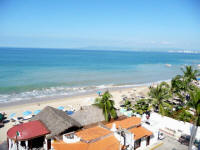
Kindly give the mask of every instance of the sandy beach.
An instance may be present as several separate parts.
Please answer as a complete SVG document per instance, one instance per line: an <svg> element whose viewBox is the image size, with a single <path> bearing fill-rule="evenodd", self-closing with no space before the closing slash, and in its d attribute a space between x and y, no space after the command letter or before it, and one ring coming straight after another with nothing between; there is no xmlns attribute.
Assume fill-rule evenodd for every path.
<svg viewBox="0 0 200 150"><path fill-rule="evenodd" d="M73 96L65 98L54 99L50 100L33 102L34 103L28 103L12 105L13 106L0 107L0 112L4 112L7 114L7 118L11 113L16 113L16 117L21 117L23 116L22 113L27 110L29 110L33 112L36 110L41 110L45 107L47 106L51 106L56 108L60 106L64 106L66 110L71 108L68 106L70 105L77 110L82 106L91 105L94 101L97 96L98 96L96 92L92 93L91 93L75 96ZM135 97L143 95L143 96L147 95L148 91L148 86L137 86L139 87L123 88L117 89L113 89L109 90L112 95L113 95L113 99L115 102L116 107L119 107L119 103L122 99L122 95L126 95L128 97ZM8 129L13 126L13 122L9 122L4 124L4 127L0 128L0 143L2 143L6 141L6 134Z"/></svg>

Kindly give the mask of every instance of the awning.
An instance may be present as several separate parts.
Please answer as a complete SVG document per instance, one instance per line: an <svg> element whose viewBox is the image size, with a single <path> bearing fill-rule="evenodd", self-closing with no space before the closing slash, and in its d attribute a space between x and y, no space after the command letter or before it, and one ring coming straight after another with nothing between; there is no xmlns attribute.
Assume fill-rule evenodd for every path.
<svg viewBox="0 0 200 150"><path fill-rule="evenodd" d="M45 125L38 120L34 121L32 121L25 123L20 124L13 127L8 130L7 133L8 138L11 139L16 140L16 138L17 136L17 140L22 141L28 140L42 136L43 136L50 133L50 132L45 126Z"/></svg>

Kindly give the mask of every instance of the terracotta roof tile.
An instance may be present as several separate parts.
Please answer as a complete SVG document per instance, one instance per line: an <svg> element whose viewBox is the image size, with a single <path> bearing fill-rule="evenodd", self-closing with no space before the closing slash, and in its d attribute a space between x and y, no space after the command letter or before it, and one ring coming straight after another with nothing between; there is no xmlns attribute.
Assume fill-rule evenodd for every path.
<svg viewBox="0 0 200 150"><path fill-rule="evenodd" d="M152 135L153 133L143 127L140 126L140 127L133 128L129 130L130 132L134 134L134 139L137 140L143 137Z"/></svg>
<svg viewBox="0 0 200 150"><path fill-rule="evenodd" d="M98 126L96 126L94 127L82 130L78 132L76 132L76 135L82 139L88 141L104 136L112 132L108 130Z"/></svg>
<svg viewBox="0 0 200 150"><path fill-rule="evenodd" d="M96 142L89 144L89 146L88 150L119 150L119 141L112 135Z"/></svg>
<svg viewBox="0 0 200 150"><path fill-rule="evenodd" d="M112 135L96 142L92 143L87 143L81 142L70 144L64 143L63 141L59 142L55 142L52 144L54 149L57 150L69 150L67 149L72 150L118 150L119 148L119 143L116 138Z"/></svg>
<svg viewBox="0 0 200 150"><path fill-rule="evenodd" d="M73 143L69 144L62 141L58 141L60 142L53 142L52 145L55 150L88 150L88 146L90 146L86 143L81 142Z"/></svg>
<svg viewBox="0 0 200 150"><path fill-rule="evenodd" d="M118 150L120 145L119 146L119 141L115 138L113 134L111 134L109 135L108 134L112 132L99 126L95 126L95 127L84 129L76 133L76 135L87 141L88 141L99 138L100 137L103 137L102 139L97 140L90 143L80 142L69 144L62 142L57 142L53 143L53 146L55 150L63 150L67 149L72 150ZM129 128L135 125L137 125L141 123L141 119L139 118L133 117L122 120L114 121L114 122L106 124L107 127L111 128L113 123L116 123L117 127L121 126L123 128ZM143 137L151 135L153 133L144 128L140 126L141 127L136 127L129 130L131 132L134 134L134 139L136 140ZM103 136L107 135L109 136L105 137L104 137Z"/></svg>
<svg viewBox="0 0 200 150"><path fill-rule="evenodd" d="M129 117L131 118L127 118L123 120L119 120L118 122L118 120L111 123L106 124L106 125L108 128L112 128L113 123L115 123L117 128L120 126L121 128L125 128L126 129L135 125L137 125L141 123L141 119L137 117Z"/></svg>

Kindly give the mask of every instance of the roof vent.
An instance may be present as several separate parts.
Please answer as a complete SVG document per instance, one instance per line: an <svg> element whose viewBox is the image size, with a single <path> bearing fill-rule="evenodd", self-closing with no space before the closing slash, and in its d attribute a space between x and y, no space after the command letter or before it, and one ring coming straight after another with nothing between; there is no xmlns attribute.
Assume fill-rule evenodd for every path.
<svg viewBox="0 0 200 150"><path fill-rule="evenodd" d="M69 133L65 134L63 136L63 141L66 143L75 143L80 141L80 138L75 135L74 132Z"/></svg>
<svg viewBox="0 0 200 150"><path fill-rule="evenodd" d="M116 130L117 132L116 125L114 122L112 125L111 131L115 132Z"/></svg>

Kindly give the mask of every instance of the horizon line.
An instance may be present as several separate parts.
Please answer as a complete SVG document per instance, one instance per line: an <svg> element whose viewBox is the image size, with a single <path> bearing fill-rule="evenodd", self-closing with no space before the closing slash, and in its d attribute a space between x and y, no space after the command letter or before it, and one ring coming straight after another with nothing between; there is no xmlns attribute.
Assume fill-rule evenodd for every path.
<svg viewBox="0 0 200 150"><path fill-rule="evenodd" d="M180 53L200 53L200 49L193 50L192 48L192 50L180 48L109 48L111 49L107 48L91 48L93 47L89 48L84 47L82 48L70 48L62 47L64 48L58 47L60 48L52 47L31 47L15 46L0 46L0 48L10 48L10 49L14 48L21 49L19 48L30 49L50 49L67 50L80 50L97 51L127 51L131 52L129 51L142 52L166 52L177 53L175 52Z"/></svg>

